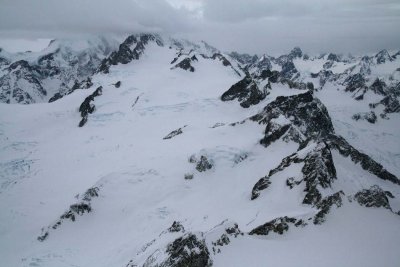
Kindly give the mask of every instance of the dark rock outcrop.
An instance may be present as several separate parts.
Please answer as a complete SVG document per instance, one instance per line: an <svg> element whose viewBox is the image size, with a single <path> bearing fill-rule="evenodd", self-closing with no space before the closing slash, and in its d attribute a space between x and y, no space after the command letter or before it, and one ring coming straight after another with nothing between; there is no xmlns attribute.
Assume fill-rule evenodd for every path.
<svg viewBox="0 0 400 267"><path fill-rule="evenodd" d="M332 61L340 62L340 59L338 55L331 53L330 53L327 58L327 60Z"/></svg>
<svg viewBox="0 0 400 267"><path fill-rule="evenodd" d="M252 200L256 199L260 194L260 191L267 189L271 183L269 176L264 176L266 177L261 178L254 186L252 190L251 199Z"/></svg>
<svg viewBox="0 0 400 267"><path fill-rule="evenodd" d="M378 207L376 208L382 207L391 210L391 209L388 197L393 199L393 195L388 191L383 191L379 186L375 185L368 189L364 189L356 193L354 197L360 205L367 207Z"/></svg>
<svg viewBox="0 0 400 267"><path fill-rule="evenodd" d="M377 64L382 64L388 61L393 61L393 59L390 55L386 49L385 49L381 51L376 54L375 56Z"/></svg>
<svg viewBox="0 0 400 267"><path fill-rule="evenodd" d="M171 132L166 136L163 138L164 140L171 139L174 137L183 133L182 128L185 128L186 126L187 125L183 126L185 127L179 128Z"/></svg>
<svg viewBox="0 0 400 267"><path fill-rule="evenodd" d="M257 83L249 76L247 76L237 83L231 86L221 97L221 101L229 101L237 99L242 107L247 108L252 105L256 105L266 97L266 93L261 91L258 87Z"/></svg>
<svg viewBox="0 0 400 267"><path fill-rule="evenodd" d="M197 163L196 168L197 171L202 172L206 171L212 168L213 166L211 162L210 162L206 156L202 155Z"/></svg>
<svg viewBox="0 0 400 267"><path fill-rule="evenodd" d="M297 227L306 225L306 224L303 220L285 216L286 217L280 217L272 220L264 224L257 227L249 232L249 235L267 235L271 232L273 232L281 235L285 232L289 230L289 227L291 224Z"/></svg>
<svg viewBox="0 0 400 267"><path fill-rule="evenodd" d="M365 86L366 81L363 75L359 73L350 76L346 78L344 83L346 86L345 92L346 91L353 92L357 90L366 88L366 84Z"/></svg>
<svg viewBox="0 0 400 267"><path fill-rule="evenodd" d="M342 155L346 157L350 157L350 158L355 164L360 163L361 167L365 170L384 180L386 180L396 184L400 185L400 180L394 175L383 168L383 166L374 160L369 156L359 151L353 147L342 137L334 135L330 135L326 142L331 149L335 149Z"/></svg>
<svg viewBox="0 0 400 267"><path fill-rule="evenodd" d="M290 52L288 55L288 57L291 59L300 58L304 55L303 54L302 50L298 47L294 47Z"/></svg>
<svg viewBox="0 0 400 267"><path fill-rule="evenodd" d="M313 77L313 74L310 75L314 78L317 78L318 76L320 85L322 87L328 82L335 78L333 77L335 76L331 70L324 70L326 69L322 70Z"/></svg>
<svg viewBox="0 0 400 267"><path fill-rule="evenodd" d="M225 57L221 54L219 53L215 53L214 55L213 53L212 59L219 59L225 67L226 66L232 66L231 62Z"/></svg>
<svg viewBox="0 0 400 267"><path fill-rule="evenodd" d="M69 42L60 41L56 40L51 42L48 48L39 53L31 53L25 52L18 55L18 57L23 59L13 62L9 61L7 65L4 66L2 75L0 75L0 102L28 104L48 101L53 102L72 92L75 86L74 82L83 80L93 75L99 66L101 62L114 48L114 43L104 38L95 38L90 40L90 45L87 47L78 48Z"/></svg>
<svg viewBox="0 0 400 267"><path fill-rule="evenodd" d="M357 121L361 119L361 120L365 120L372 124L376 122L377 121L377 117L375 113L376 112L371 111L370 112L358 113L353 115L352 118L353 119Z"/></svg>
<svg viewBox="0 0 400 267"><path fill-rule="evenodd" d="M291 96L280 96L276 98L276 100L267 105L262 112L250 118L252 120L263 124L267 124L264 139L260 142L266 146L268 145L288 131L287 126L282 125L280 126L273 125L275 119L282 115L290 124L290 128L293 130L288 138L299 143L309 138L323 137L334 132L333 126L330 117L326 108L316 97L315 99L310 91L305 93Z"/></svg>
<svg viewBox="0 0 400 267"><path fill-rule="evenodd" d="M154 260L151 255L145 262L144 266L149 267L189 267L187 266L196 267L207 267L212 266L212 261L207 247L204 239L199 239L195 234L190 233L178 238L167 246L166 251L168 257L163 262L159 263L154 263Z"/></svg>
<svg viewBox="0 0 400 267"><path fill-rule="evenodd" d="M116 87L114 88L119 88L121 85L121 81L116 82L115 84L112 84Z"/></svg>
<svg viewBox="0 0 400 267"><path fill-rule="evenodd" d="M174 66L173 68L180 68L184 70L191 71L189 72L194 72L195 70L195 68L190 64L194 61L190 58L186 58L184 59ZM196 60L197 62L197 57Z"/></svg>
<svg viewBox="0 0 400 267"><path fill-rule="evenodd" d="M290 79L292 78L294 74L298 73L298 72L293 62L291 61L287 61L282 65L282 69L280 73L281 76L285 78Z"/></svg>
<svg viewBox="0 0 400 267"><path fill-rule="evenodd" d="M268 77L268 81L272 83L277 83L280 79L280 74L279 72L274 70L275 71L271 71L270 74L271 75L266 76Z"/></svg>
<svg viewBox="0 0 400 267"><path fill-rule="evenodd" d="M368 88L372 91L377 94L384 95L386 95L386 83L378 78L372 83L372 85Z"/></svg>
<svg viewBox="0 0 400 267"><path fill-rule="evenodd" d="M256 55L250 56L252 55L246 54L241 54L236 52L232 52L228 54L234 59L238 61L238 62L242 64L249 65L253 64L258 60L258 56Z"/></svg>
<svg viewBox="0 0 400 267"><path fill-rule="evenodd" d="M255 62L254 63L254 64L250 66L250 68L255 70L255 73L259 75L262 72L268 70L272 70L272 67L271 58L266 55L263 55L260 59Z"/></svg>
<svg viewBox="0 0 400 267"><path fill-rule="evenodd" d="M184 175L184 179L187 180L192 180L194 177L195 176L191 173L187 173Z"/></svg>
<svg viewBox="0 0 400 267"><path fill-rule="evenodd" d="M130 36L126 38L124 42L120 44L118 51L111 52L111 55L103 60L102 61L98 70L98 72L109 73L110 67L113 65L123 64L127 64L133 60L138 60L143 53L146 45L150 42L155 42L159 46L163 46L163 42L162 42L161 38L156 35L150 34L135 34Z"/></svg>
<svg viewBox="0 0 400 267"><path fill-rule="evenodd" d="M372 108L375 108L380 105L382 105L386 108L384 108L384 112L385 114L390 113L399 113L400 111L400 104L399 99L394 95L392 94L385 97L380 101L376 103L372 103L368 105Z"/></svg>
<svg viewBox="0 0 400 267"><path fill-rule="evenodd" d="M275 174L282 171L290 165L300 163L304 163L302 170L302 180L295 183L297 185L305 183L305 187L304 192L306 193L303 200L303 204L313 205L316 206L320 203L322 196L318 189L319 188L329 188L336 178L336 171L329 147L324 142L320 142L316 144L309 144L314 147L304 157L301 150L283 159L280 165L274 169L271 170L268 175L260 179L253 187L251 199L254 200L259 196L261 191L267 188L271 183L270 179Z"/></svg>
<svg viewBox="0 0 400 267"><path fill-rule="evenodd" d="M52 97L49 99L49 103L51 103L58 100L59 99L74 92L75 90L80 89L88 89L93 86L93 83L91 77L87 77L87 78L81 81L75 80L74 84L71 89L61 90L63 91L58 92ZM64 85L65 88L68 86Z"/></svg>
<svg viewBox="0 0 400 267"><path fill-rule="evenodd" d="M335 205L337 209L338 208L341 207L343 202L342 198L344 195L343 191L340 191L333 194L322 199L316 206L319 210L319 211L314 217L313 223L316 224L322 224L326 219L326 215L330 212L331 208Z"/></svg>
<svg viewBox="0 0 400 267"><path fill-rule="evenodd" d="M32 65L24 60L20 60L13 63L3 70L6 74L0 77L0 102L9 103L15 103L28 104L35 103L36 100L46 98L47 92L43 86L41 82L42 77L42 73L41 69L36 66Z"/></svg>
<svg viewBox="0 0 400 267"><path fill-rule="evenodd" d="M87 97L85 99L82 103L79 108L79 111L81 114L82 119L80 120L79 125L77 126L82 127L86 124L88 117L88 115L93 113L95 110L95 105L91 102L93 101L95 97L100 96L102 93L102 86L100 86L90 95Z"/></svg>
<svg viewBox="0 0 400 267"><path fill-rule="evenodd" d="M50 230L55 230L61 226L66 220L69 221L75 222L76 218L92 211L91 202L93 198L98 197L99 189L98 187L94 187L88 189L83 195L80 202L71 205L67 211L63 213L57 221L46 229L44 227L42 230L42 234L36 240L43 242L48 238Z"/></svg>
<svg viewBox="0 0 400 267"><path fill-rule="evenodd" d="M291 126L289 125L291 124L282 125L275 123L271 122L269 123L268 123L265 130L265 134L264 138L260 140L260 143L265 146L267 147L268 146L279 139L287 133Z"/></svg>
<svg viewBox="0 0 400 267"><path fill-rule="evenodd" d="M183 226L180 222L174 221L171 227L167 229L169 230L168 231L172 233L173 232L185 232L185 230Z"/></svg>
<svg viewBox="0 0 400 267"><path fill-rule="evenodd" d="M326 61L328 62L324 63L323 68L325 70L327 70L333 67L334 63L334 61Z"/></svg>

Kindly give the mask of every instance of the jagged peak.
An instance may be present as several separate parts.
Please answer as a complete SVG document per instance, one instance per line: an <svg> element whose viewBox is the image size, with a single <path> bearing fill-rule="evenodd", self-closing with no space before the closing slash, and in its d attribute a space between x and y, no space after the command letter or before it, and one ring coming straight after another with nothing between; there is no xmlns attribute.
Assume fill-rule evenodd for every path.
<svg viewBox="0 0 400 267"><path fill-rule="evenodd" d="M303 52L302 52L301 48L296 46L296 47L293 48L288 55L289 56L293 59L296 58L301 58L303 56Z"/></svg>
<svg viewBox="0 0 400 267"><path fill-rule="evenodd" d="M375 55L374 57L376 60L377 64L382 64L386 62L387 61L393 61L393 59L390 55L388 51L385 49L382 50Z"/></svg>

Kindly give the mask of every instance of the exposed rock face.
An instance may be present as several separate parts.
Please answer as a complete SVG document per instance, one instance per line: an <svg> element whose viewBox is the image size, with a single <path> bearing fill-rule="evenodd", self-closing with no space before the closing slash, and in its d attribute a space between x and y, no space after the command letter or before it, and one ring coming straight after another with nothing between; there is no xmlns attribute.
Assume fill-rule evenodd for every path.
<svg viewBox="0 0 400 267"><path fill-rule="evenodd" d="M232 66L231 62L225 57L221 54L219 53L215 53L212 57L212 59L219 59L225 67L226 66Z"/></svg>
<svg viewBox="0 0 400 267"><path fill-rule="evenodd" d="M400 103L398 99L395 95L391 94L382 99L382 100L376 103L372 103L368 105L372 108L375 108L380 105L382 105L385 107L384 110L384 114L381 114L382 117L385 117L385 114L390 113L399 113L400 111Z"/></svg>
<svg viewBox="0 0 400 267"><path fill-rule="evenodd" d="M339 191L327 197L326 197L316 205L320 210L314 217L313 223L316 224L322 224L326 219L326 215L330 212L331 208L335 205L337 209L338 208L341 207L343 202L342 198L345 194L341 191Z"/></svg>
<svg viewBox="0 0 400 267"><path fill-rule="evenodd" d="M330 53L327 58L327 60L333 61L340 62L340 59L338 55L331 53Z"/></svg>
<svg viewBox="0 0 400 267"><path fill-rule="evenodd" d="M196 168L197 171L202 172L206 171L212 168L213 166L207 158L206 156L202 155L197 163Z"/></svg>
<svg viewBox="0 0 400 267"><path fill-rule="evenodd" d="M289 227L291 224L297 227L306 225L306 224L303 220L285 216L286 217L280 217L272 220L264 224L257 227L249 232L249 235L267 235L271 232L273 232L281 235L285 232L289 230Z"/></svg>
<svg viewBox="0 0 400 267"><path fill-rule="evenodd" d="M253 63L254 64L249 67L253 69L254 69L256 74L259 74L264 71L268 70L272 70L272 65L271 60L268 56L264 55L257 61Z"/></svg>
<svg viewBox="0 0 400 267"><path fill-rule="evenodd" d="M358 65L359 67L359 74L364 75L362 76L367 76L371 74L371 65L373 65L374 64L372 58L371 58L367 56L363 56L361 60ZM355 65L354 68L356 67Z"/></svg>
<svg viewBox="0 0 400 267"><path fill-rule="evenodd" d="M266 93L261 91L256 83L250 76L246 76L246 77L237 83L231 86L221 97L221 101L229 101L237 99L242 107L247 108L252 105L256 105L266 97Z"/></svg>
<svg viewBox="0 0 400 267"><path fill-rule="evenodd" d="M47 91L43 87L40 80L42 77L42 71L36 66L31 66L28 62L24 60L20 60L13 63L6 69L7 74L0 77L0 101L6 103L15 103L28 104L33 103L42 99L47 95Z"/></svg>
<svg viewBox="0 0 400 267"><path fill-rule="evenodd" d="M94 98L102 94L102 87L100 86L90 95L86 98L80 106L79 109L79 111L81 114L82 119L81 120L79 123L79 127L83 127L86 123L88 118L88 115L93 113L95 110L95 106L92 102L94 101Z"/></svg>
<svg viewBox="0 0 400 267"><path fill-rule="evenodd" d="M54 101L70 93L73 89L75 81L81 81L92 75L98 67L102 59L106 57L111 50L114 49L114 44L103 38L90 39L90 46L86 48L82 47L77 50L68 42L54 40L42 53L22 53L17 56L18 61L8 60L3 62L4 68L0 76L0 102L28 104L40 102Z"/></svg>
<svg viewBox="0 0 400 267"><path fill-rule="evenodd" d="M393 195L388 191L383 191L379 186L375 185L371 187L372 188L361 190L360 192L356 193L354 197L360 205L368 207L378 207L376 208L382 207L391 210L391 209L388 197L393 199Z"/></svg>
<svg viewBox="0 0 400 267"><path fill-rule="evenodd" d="M346 79L344 83L346 86L346 91L353 92L357 90L366 88L365 82L366 83L364 76L359 73L350 76L347 78Z"/></svg>
<svg viewBox="0 0 400 267"><path fill-rule="evenodd" d="M173 131L163 138L164 140L171 139L176 136L182 134L183 132L182 128L185 128L186 126L187 125L183 126L185 127L179 128Z"/></svg>
<svg viewBox="0 0 400 267"><path fill-rule="evenodd" d="M194 178L194 174L190 173L186 173L184 176L184 179L187 180L192 180Z"/></svg>
<svg viewBox="0 0 400 267"><path fill-rule="evenodd" d="M281 76L285 78L290 79L292 78L294 74L298 73L298 72L293 62L291 61L287 61L282 65L282 69L280 73Z"/></svg>
<svg viewBox="0 0 400 267"><path fill-rule="evenodd" d="M271 120L271 122L267 124L265 131L265 135L263 139L259 142L262 144L267 147L268 146L279 139L287 133L291 126L290 125L290 124L281 125L273 122Z"/></svg>
<svg viewBox="0 0 400 267"><path fill-rule="evenodd" d="M256 121L263 124L267 124L265 138L260 142L267 146L273 141L279 138L291 128L293 130L287 138L300 143L311 137L322 137L335 132L327 110L323 104L318 99L314 98L311 92L306 92L306 93L290 96L280 96L276 98L276 100L267 105L262 112L252 117L251 120ZM280 126L272 125L274 119L280 118L278 117L283 116L288 123L289 127L282 125Z"/></svg>
<svg viewBox="0 0 400 267"><path fill-rule="evenodd" d="M88 89L93 86L93 83L91 77L87 77L87 78L79 82L78 80L75 80L75 82L71 89L61 90L61 91L56 93L54 96L49 99L49 103L53 102L59 99L60 99L66 95L68 95L74 92L75 90L80 89Z"/></svg>
<svg viewBox="0 0 400 267"><path fill-rule="evenodd" d="M115 88L119 88L121 85L121 81L119 81L114 84Z"/></svg>
<svg viewBox="0 0 400 267"><path fill-rule="evenodd" d="M336 150L344 157L350 157L355 164L360 163L362 168L380 178L400 185L400 180L367 155L354 148L342 137L335 135L329 114L320 101L313 97L311 92L285 97L278 97L264 108L264 110L250 119L261 124L266 124L265 137L259 142L267 147L278 139L289 140L299 143L299 148L297 152L283 159L279 166L273 169L265 176L260 179L253 187L251 194L251 200L258 198L263 190L268 190L269 185L274 182L274 175L295 164L303 164L300 175L291 173L286 179L286 184L290 189L303 185L305 194L302 203L317 208L318 212L314 216L313 224L321 224L326 220L326 216L334 207L338 208L342 206L344 194L341 190L333 193L332 184L337 180L336 171L331 150ZM255 229L252 233L261 233L270 231L275 225L275 221ZM278 225L281 232L288 228L287 223L279 221ZM332 192L327 196L328 191Z"/></svg>
<svg viewBox="0 0 400 267"><path fill-rule="evenodd" d="M370 112L358 113L353 115L352 118L353 119L357 121L361 119L361 120L365 120L372 124L376 122L377 121L377 117L375 113L376 112L371 111Z"/></svg>
<svg viewBox="0 0 400 267"><path fill-rule="evenodd" d="M172 225L168 230L170 232L185 232L183 225L180 222L174 221Z"/></svg>
<svg viewBox="0 0 400 267"><path fill-rule="evenodd" d="M323 65L323 69L326 70L327 70L333 67L334 63L334 61L328 61Z"/></svg>
<svg viewBox="0 0 400 267"><path fill-rule="evenodd" d="M386 83L378 78L377 78L370 87L369 89L373 91L374 93L382 95L386 95Z"/></svg>
<svg viewBox="0 0 400 267"><path fill-rule="evenodd" d="M184 70L191 71L189 72L194 72L195 70L195 68L190 64L194 61L197 61L197 59L194 55L192 58L186 58L184 59L173 67L174 68L180 68Z"/></svg>
<svg viewBox="0 0 400 267"><path fill-rule="evenodd" d="M317 74L316 73L315 78L319 77L320 86L323 87L327 82L331 80L334 76L333 72L330 70L322 70ZM312 77L314 76L312 75L311 75Z"/></svg>
<svg viewBox="0 0 400 267"><path fill-rule="evenodd" d="M225 229L226 233L229 235L234 235L236 237L239 235L243 235L243 234L240 229L239 230L238 224L235 223L232 227L229 227Z"/></svg>
<svg viewBox="0 0 400 267"><path fill-rule="evenodd" d="M396 184L400 185L400 180L396 176L384 169L382 165L375 161L367 155L359 151L353 147L342 137L334 135L330 135L327 141L328 145L333 149L337 150L342 155L346 157L350 157L355 164L360 163L361 167L365 170L384 180L386 180Z"/></svg>
<svg viewBox="0 0 400 267"><path fill-rule="evenodd" d="M269 175L260 179L254 186L252 190L251 200L253 200L257 198L260 194L260 191L267 189L271 183L270 178L269 180Z"/></svg>
<svg viewBox="0 0 400 267"><path fill-rule="evenodd" d="M143 53L146 45L150 42L155 42L158 46L163 46L163 42L159 36L151 34L137 34L135 35L130 35L119 47L118 51L112 52L110 56L106 58L101 62L98 72L109 73L110 68L112 65L125 64L129 63L133 60L138 60Z"/></svg>
<svg viewBox="0 0 400 267"><path fill-rule="evenodd" d="M313 151L309 152L304 159L304 165L302 169L303 179L306 183L305 190L306 194L303 200L303 204L316 205L317 207L322 203L320 203L322 196L318 189L319 188L329 188L332 184L336 178L336 171L332 157L331 151L328 146L324 143L318 143Z"/></svg>
<svg viewBox="0 0 400 267"><path fill-rule="evenodd" d="M207 267L212 266L212 261L207 247L204 239L199 239L195 234L189 233L179 238L178 238L167 246L166 253L169 256L163 262L159 263L154 262L154 258L150 257L148 258L143 266L148 267L189 267L187 266L196 267Z"/></svg>
<svg viewBox="0 0 400 267"><path fill-rule="evenodd" d="M333 161L330 149L325 143L321 142L316 144L312 144L300 151L283 159L280 165L274 169L271 170L268 175L260 179L255 185L252 190L252 195L251 200L255 199L259 196L261 191L266 189L271 183L270 179L275 174L282 171L292 164L304 163L304 165L301 171L302 173L302 180L298 182L292 182L289 186L299 185L305 182L305 187L304 192L306 192L303 200L303 204L307 204L317 206L323 198L318 188L329 188L336 178L336 170ZM303 152L305 150L310 150L304 157Z"/></svg>
<svg viewBox="0 0 400 267"><path fill-rule="evenodd" d="M225 67L229 67L239 76L241 76L240 72L238 71L226 57L220 53L214 53L211 59L216 60L216 59L222 62L222 63Z"/></svg>
<svg viewBox="0 0 400 267"><path fill-rule="evenodd" d="M241 54L236 52L232 52L228 55L230 56L236 60L240 63L242 64L249 65L253 64L258 60L258 56L256 55L250 56L252 55L246 54Z"/></svg>
<svg viewBox="0 0 400 267"><path fill-rule="evenodd" d="M93 187L91 188L90 188L85 192L83 196L83 200L89 202L94 198L99 196L99 187Z"/></svg>
<svg viewBox="0 0 400 267"><path fill-rule="evenodd" d="M280 73L277 71L272 71L269 73L271 74L265 77L268 77L268 81L272 83L277 83L279 81L280 77Z"/></svg>
<svg viewBox="0 0 400 267"><path fill-rule="evenodd" d="M300 58L304 55L303 54L302 50L298 47L294 47L291 51L288 56L289 56L290 59Z"/></svg>
<svg viewBox="0 0 400 267"><path fill-rule="evenodd" d="M375 55L376 60L377 64L382 64L388 61L393 61L393 59L390 55L386 49L385 49L381 51Z"/></svg>
<svg viewBox="0 0 400 267"><path fill-rule="evenodd" d="M42 228L42 234L38 237L38 241L44 241L48 238L50 230L55 230L63 224L67 220L74 222L78 216L81 216L86 213L90 213L92 210L91 206L91 202L93 198L98 197L99 189L98 187L94 187L88 189L83 195L80 202L71 205L69 209L64 213L60 217L54 224L50 226L46 229Z"/></svg>
<svg viewBox="0 0 400 267"><path fill-rule="evenodd" d="M230 244L232 239L236 238L240 235L244 235L244 233L239 229L238 224L234 223L231 227L226 227L220 236L217 240L211 242L212 246L212 251L215 256L217 253L221 253L221 248Z"/></svg>

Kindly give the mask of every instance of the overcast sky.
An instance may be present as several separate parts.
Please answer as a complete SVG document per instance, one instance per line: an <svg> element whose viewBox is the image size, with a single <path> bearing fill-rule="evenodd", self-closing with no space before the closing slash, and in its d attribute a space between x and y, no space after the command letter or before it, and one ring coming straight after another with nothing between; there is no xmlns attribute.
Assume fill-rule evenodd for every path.
<svg viewBox="0 0 400 267"><path fill-rule="evenodd" d="M376 51L383 48L400 50L400 0L0 0L0 39L22 38L27 39L79 36L90 34L126 34L134 32L156 32L198 40L202 39L225 51L236 50L241 52L278 54L286 52L296 45L308 52L322 52L327 51L360 53Z"/></svg>

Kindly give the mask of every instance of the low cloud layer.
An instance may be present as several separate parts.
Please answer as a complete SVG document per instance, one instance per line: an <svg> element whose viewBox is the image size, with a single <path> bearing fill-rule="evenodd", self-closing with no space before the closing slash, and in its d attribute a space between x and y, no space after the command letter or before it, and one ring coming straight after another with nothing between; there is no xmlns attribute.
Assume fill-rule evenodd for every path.
<svg viewBox="0 0 400 267"><path fill-rule="evenodd" d="M369 19L371 20L381 18L396 17L400 17L400 4L398 0L278 0L237 0L233 1L229 0L204 0L204 16L212 20L219 21L238 22L249 19L266 18L315 18L322 19L327 18L339 20L346 18L355 20L362 19Z"/></svg>
<svg viewBox="0 0 400 267"><path fill-rule="evenodd" d="M294 46L299 46L310 52L322 52L327 51L361 53L376 51L383 48L392 49L400 49L400 2L395 0L194 0L59 0L0 0L0 37L51 38L65 35L88 34L123 34L146 31L157 32L197 39L203 39L223 50L235 50L252 53L265 53L278 54L289 50Z"/></svg>
<svg viewBox="0 0 400 267"><path fill-rule="evenodd" d="M183 32L190 29L190 24L189 14L182 9L178 9L174 8L164 0L115 0L111 1L107 0L62 0L58 1L50 0L2 0L0 11L0 30L3 35L10 34L18 34L22 32L24 34L80 34L127 33L139 31L174 32Z"/></svg>

